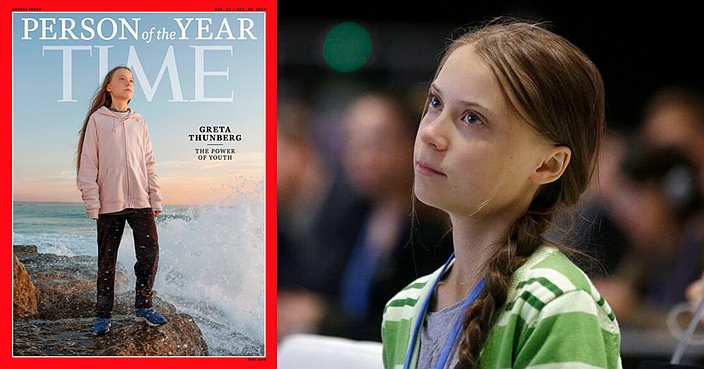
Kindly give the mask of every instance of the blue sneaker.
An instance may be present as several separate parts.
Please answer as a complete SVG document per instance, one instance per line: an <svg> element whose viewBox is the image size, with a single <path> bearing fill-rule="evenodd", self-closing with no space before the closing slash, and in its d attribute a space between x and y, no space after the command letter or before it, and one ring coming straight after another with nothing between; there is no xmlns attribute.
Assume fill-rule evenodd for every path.
<svg viewBox="0 0 704 369"><path fill-rule="evenodd" d="M102 335L106 333L110 330L111 323L111 319L107 318L97 317L93 328L93 334L97 336Z"/></svg>
<svg viewBox="0 0 704 369"><path fill-rule="evenodd" d="M148 325L153 326L153 327L162 325L168 322L164 317L154 310L154 308L150 308L148 309L137 309L135 319L137 321L146 321Z"/></svg>

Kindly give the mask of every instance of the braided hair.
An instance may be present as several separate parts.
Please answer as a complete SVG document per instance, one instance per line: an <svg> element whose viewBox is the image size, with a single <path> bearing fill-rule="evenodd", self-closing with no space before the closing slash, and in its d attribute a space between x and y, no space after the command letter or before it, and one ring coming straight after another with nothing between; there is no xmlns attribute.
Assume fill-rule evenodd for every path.
<svg viewBox="0 0 704 369"><path fill-rule="evenodd" d="M459 348L457 369L472 369L480 367L480 354L498 317L504 309L513 274L538 247L546 242L543 235L557 212L563 208L574 206L588 186L595 169L598 147L604 130L605 114L605 91L600 73L588 56L565 38L553 32L545 24L499 19L464 33L449 43L437 71L439 73L448 57L461 46L470 45L489 68L501 86L505 98L520 119L556 145L569 147L572 154L569 164L560 178L539 187L525 214L517 219L486 265L485 288L465 312L461 344Z"/></svg>

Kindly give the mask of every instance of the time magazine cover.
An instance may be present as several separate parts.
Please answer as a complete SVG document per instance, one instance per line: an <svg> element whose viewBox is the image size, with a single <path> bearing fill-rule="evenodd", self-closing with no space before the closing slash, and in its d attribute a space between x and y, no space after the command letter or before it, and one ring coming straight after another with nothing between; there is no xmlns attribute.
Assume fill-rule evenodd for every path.
<svg viewBox="0 0 704 369"><path fill-rule="evenodd" d="M12 66L11 130L12 166L5 171L11 175L13 272L12 360L82 357L101 361L119 356L198 357L235 360L258 368L275 364L275 258L274 219L275 143L275 2L256 4L217 4L203 9L81 10L48 6L12 7L11 36ZM157 229L145 237L156 239L156 255L145 256L142 225L123 214L147 207ZM114 296L107 330L98 328L96 294L101 287ZM117 254L113 282L96 282L108 266L98 267L99 252ZM166 318L166 323L135 322L135 309L152 307ZM124 232L110 233L102 220L122 216ZM151 277L151 303L139 302ZM99 127L108 121L113 131L105 133ZM121 202L113 206L112 190ZM119 237L118 241L104 241L105 237ZM119 134L118 144L107 143ZM142 264L154 263L147 272ZM109 101L99 100L107 91ZM105 292L98 299L104 306Z"/></svg>

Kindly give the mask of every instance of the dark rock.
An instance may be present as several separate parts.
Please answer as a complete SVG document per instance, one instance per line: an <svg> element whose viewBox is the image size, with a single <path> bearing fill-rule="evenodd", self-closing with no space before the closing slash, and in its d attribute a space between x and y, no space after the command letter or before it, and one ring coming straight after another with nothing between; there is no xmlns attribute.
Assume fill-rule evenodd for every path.
<svg viewBox="0 0 704 369"><path fill-rule="evenodd" d="M159 327L149 327L146 323L134 321L134 290L128 290L128 280L126 269L118 264L116 269L115 300L111 330L104 336L96 337L92 334L96 295L97 257L77 256L71 257L38 253L29 246L14 247L13 251L17 257L19 265L23 265L29 282L36 288L36 314L15 311L15 318L13 322L13 354L19 356L208 356L208 348L200 329L191 316L177 313L175 306L160 298L154 290L153 307L168 319L168 323ZM26 296L32 293L23 292ZM19 299L14 304L20 303Z"/></svg>
<svg viewBox="0 0 704 369"><path fill-rule="evenodd" d="M38 253L37 248L36 246L32 245L14 245L13 248L13 254L20 258L27 256L27 255L36 254Z"/></svg>
<svg viewBox="0 0 704 369"><path fill-rule="evenodd" d="M208 356L207 344L203 338L200 330L191 317L185 314L168 315L169 322L159 327L151 327L143 322L137 322L130 316L114 316L110 330L107 334L95 337L92 332L93 318L83 318L52 320L33 320L15 319L13 325L14 339L13 354L17 356Z"/></svg>
<svg viewBox="0 0 704 369"><path fill-rule="evenodd" d="M50 254L30 253L20 259L36 288L40 293L38 300L38 311L41 319L54 319L88 317L94 316L97 272L97 258L90 256L73 256L73 257ZM120 264L116 268L116 275L115 288L116 294L128 290L128 279L126 269Z"/></svg>

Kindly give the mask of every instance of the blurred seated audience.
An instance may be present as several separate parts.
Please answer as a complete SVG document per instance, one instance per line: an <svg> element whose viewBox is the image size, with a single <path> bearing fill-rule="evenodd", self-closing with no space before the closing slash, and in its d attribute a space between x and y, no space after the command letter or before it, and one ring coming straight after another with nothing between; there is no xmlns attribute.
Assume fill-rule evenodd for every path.
<svg viewBox="0 0 704 369"><path fill-rule="evenodd" d="M310 301L333 299L337 297L344 267L348 259L363 217L367 210L366 202L357 195L341 175L341 171L324 158L316 137L315 112L306 102L293 98L281 98L278 107L277 144L277 285L280 300L287 305L285 309L279 308L279 321L284 323L290 332L307 331L309 316L317 316L315 310L318 304Z"/></svg>
<svg viewBox="0 0 704 369"><path fill-rule="evenodd" d="M452 250L447 221L436 212L413 200L412 190L413 178L413 148L418 118L409 114L404 103L390 95L378 92L368 92L352 102L344 114L345 145L342 149L342 170L350 185L350 191L359 195L364 200L365 212L358 217L342 207L336 208L337 203L331 201L321 216L350 220L350 229L355 231L346 262L338 271L341 276L335 278L337 291L325 295L307 288L280 288L278 299L278 327L279 339L291 333L314 333L363 340L380 341L381 319L384 305L393 294L419 276L435 270L448 258ZM325 263L324 254L311 256L308 267L315 268L318 263ZM341 247L331 240L320 246L333 249ZM287 256L279 254L279 260Z"/></svg>
<svg viewBox="0 0 704 369"><path fill-rule="evenodd" d="M616 188L617 192L610 201L609 207L614 220L625 233L629 247L612 276L595 280L595 284L613 308L622 327L661 328L666 325L667 310L686 299L686 289L704 272L704 229L702 221L702 195L698 171L691 159L678 148L670 147L652 147L636 142L630 143L619 167L626 182Z"/></svg>

